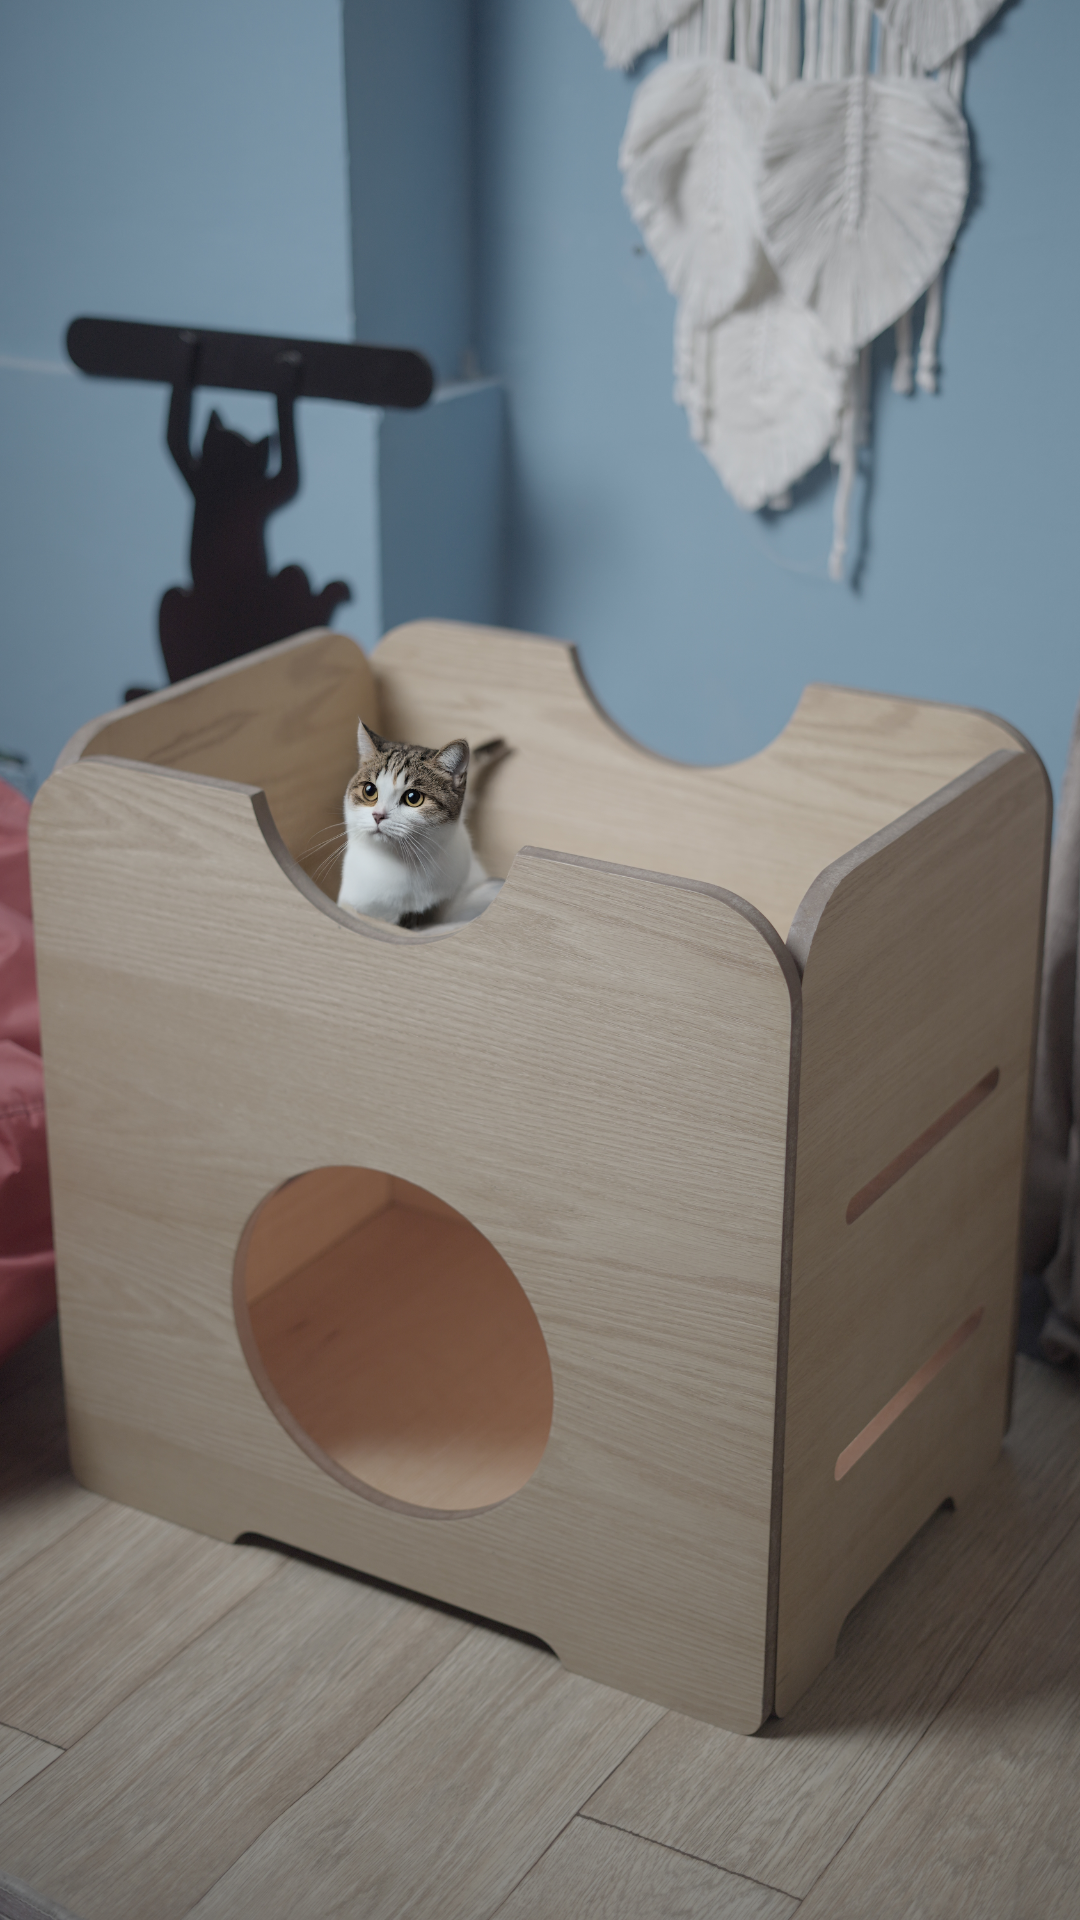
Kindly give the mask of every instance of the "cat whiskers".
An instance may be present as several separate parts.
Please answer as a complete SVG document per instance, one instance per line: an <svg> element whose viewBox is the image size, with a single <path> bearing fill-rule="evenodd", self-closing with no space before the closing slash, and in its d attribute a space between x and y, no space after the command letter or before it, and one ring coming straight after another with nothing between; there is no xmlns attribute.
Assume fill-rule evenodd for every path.
<svg viewBox="0 0 1080 1920"><path fill-rule="evenodd" d="M311 870L310 877L317 882L331 869L344 851L343 847L333 850L316 868Z"/></svg>
<svg viewBox="0 0 1080 1920"><path fill-rule="evenodd" d="M305 851L303 858L305 862L313 858L317 854L324 852L324 856L316 867L309 869L311 878L317 882L340 858L344 852L348 837L348 828L343 824L326 829L315 837Z"/></svg>
<svg viewBox="0 0 1080 1920"><path fill-rule="evenodd" d="M411 836L402 836L398 839L395 835L395 843L406 865L411 866L415 872L425 877L430 877L437 869L438 862L436 850L425 846L422 841Z"/></svg>
<svg viewBox="0 0 1080 1920"><path fill-rule="evenodd" d="M308 858L327 846L332 841L336 841L342 845L348 836L348 828L343 821L322 830L314 836L304 850L303 858Z"/></svg>

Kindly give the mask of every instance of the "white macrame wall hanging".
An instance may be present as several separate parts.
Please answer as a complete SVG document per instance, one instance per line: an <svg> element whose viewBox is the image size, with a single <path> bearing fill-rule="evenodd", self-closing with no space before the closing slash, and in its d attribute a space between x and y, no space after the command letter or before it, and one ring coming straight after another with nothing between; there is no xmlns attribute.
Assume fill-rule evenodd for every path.
<svg viewBox="0 0 1080 1920"><path fill-rule="evenodd" d="M688 413L691 431L736 502L745 509L788 508L794 483L830 454L838 469L830 576L843 580L858 449L868 436L871 342L895 326L894 390L936 392L943 268L963 216L969 188L969 138L961 107L967 45L1003 0L573 0L579 15L600 40L610 65L626 67L667 35L669 58L638 86L619 155L627 203L676 301L675 396ZM926 296L916 359L912 308Z"/></svg>

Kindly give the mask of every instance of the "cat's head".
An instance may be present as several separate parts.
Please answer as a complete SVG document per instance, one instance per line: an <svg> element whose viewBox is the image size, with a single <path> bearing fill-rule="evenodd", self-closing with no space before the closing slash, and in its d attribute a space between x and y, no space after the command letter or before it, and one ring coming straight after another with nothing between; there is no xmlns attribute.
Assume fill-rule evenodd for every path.
<svg viewBox="0 0 1080 1920"><path fill-rule="evenodd" d="M265 476L269 462L270 440L268 435L255 442L225 426L214 410L209 418L202 448L202 473L207 480L232 486L245 483L255 483Z"/></svg>
<svg viewBox="0 0 1080 1920"><path fill-rule="evenodd" d="M359 767L345 794L345 819L350 838L373 837L408 861L415 854L422 861L424 838L452 825L459 818L465 794L470 755L468 743L460 738L439 749L386 741L361 721L358 730Z"/></svg>

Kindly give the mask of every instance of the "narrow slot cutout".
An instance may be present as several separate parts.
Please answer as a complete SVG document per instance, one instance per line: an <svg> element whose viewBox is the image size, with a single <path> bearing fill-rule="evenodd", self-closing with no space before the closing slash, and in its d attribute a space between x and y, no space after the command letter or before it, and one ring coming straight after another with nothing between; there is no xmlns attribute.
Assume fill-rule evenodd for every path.
<svg viewBox="0 0 1080 1920"><path fill-rule="evenodd" d="M839 1455L836 1462L834 1477L838 1483L880 1437L915 1400L935 1377L976 1332L984 1316L984 1308L979 1307L907 1382Z"/></svg>
<svg viewBox="0 0 1080 1920"><path fill-rule="evenodd" d="M1001 1076L996 1066L851 1198L846 1211L846 1222L850 1225L864 1213L938 1144L996 1089Z"/></svg>

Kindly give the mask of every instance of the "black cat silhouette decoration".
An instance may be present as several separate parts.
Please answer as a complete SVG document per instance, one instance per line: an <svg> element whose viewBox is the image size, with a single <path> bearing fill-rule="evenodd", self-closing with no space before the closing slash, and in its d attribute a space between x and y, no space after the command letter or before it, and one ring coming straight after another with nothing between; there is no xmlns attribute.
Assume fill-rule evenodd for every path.
<svg viewBox="0 0 1080 1920"><path fill-rule="evenodd" d="M224 425L216 411L211 413L199 458L190 449L192 381L174 386L168 421L167 446L195 498L190 551L192 588L170 587L159 607L159 641L170 681L176 681L303 630L329 624L336 607L351 598L351 588L340 579L314 594L304 569L295 563L269 575L264 534L268 518L297 495L300 479L292 394L277 395L279 455L278 471L269 474L270 436L254 442Z"/></svg>
<svg viewBox="0 0 1080 1920"><path fill-rule="evenodd" d="M296 495L301 485L294 410L297 397L319 397L379 406L418 407L429 399L434 379L428 361L413 351L171 328L140 323L82 318L71 323L66 341L72 361L84 371L95 375L165 382L173 387L166 434L168 448L195 499L190 549L191 587L170 586L159 605L159 640L170 681L178 681L313 626L328 625L336 608L352 597L349 585L337 579L315 593L303 568L295 563L271 576L266 555L266 522ZM199 455L191 447L191 400L196 385L264 392L277 398L277 468L271 472L271 436L252 442L211 413Z"/></svg>

